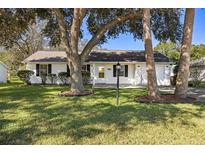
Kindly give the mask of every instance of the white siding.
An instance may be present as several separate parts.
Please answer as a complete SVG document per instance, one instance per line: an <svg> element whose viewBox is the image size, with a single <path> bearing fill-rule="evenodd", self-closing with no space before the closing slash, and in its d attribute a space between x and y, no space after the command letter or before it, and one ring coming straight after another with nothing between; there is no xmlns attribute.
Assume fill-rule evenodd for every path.
<svg viewBox="0 0 205 154"><path fill-rule="evenodd" d="M31 70L35 73L31 78L31 83L35 84L39 84L42 83L41 80L40 76L36 76L36 63L29 63L28 65L27 63L26 69ZM63 72L67 72L67 64L65 63L50 63L52 66L52 74L54 74L58 75L58 73ZM62 82L58 79L56 82L57 84L61 84ZM48 85L50 82L48 79L47 81Z"/></svg>
<svg viewBox="0 0 205 154"><path fill-rule="evenodd" d="M156 69L156 73L157 81L158 85L170 85L170 81L171 67L169 64L160 64L158 63L155 65ZM145 85L147 84L147 80L146 65L145 63L141 64L137 64L135 65L136 69L135 74L136 80L135 85Z"/></svg>
<svg viewBox="0 0 205 154"><path fill-rule="evenodd" d="M7 69L4 65L0 63L0 83L6 83L7 81Z"/></svg>
<svg viewBox="0 0 205 154"><path fill-rule="evenodd" d="M114 63L112 64L98 63L96 64L95 65L95 70L94 68L95 78L96 76L95 81L97 83L114 84L117 82L117 78L115 77L113 77L113 65L117 65ZM125 84L134 84L134 64L125 64L128 65L128 77L120 77L120 83ZM98 71L99 67L104 67L105 69L105 77L103 78L99 78L99 73ZM126 65L122 63L121 63L121 65Z"/></svg>
<svg viewBox="0 0 205 154"><path fill-rule="evenodd" d="M120 83L122 84L141 85L147 85L147 81L146 64L141 62L142 63L121 63L121 65L128 65L128 77L120 77ZM95 83L112 84L116 84L116 77L113 77L113 65L116 65L116 63L92 63L91 66L91 77L95 79L94 81ZM170 63L156 63L156 72L158 85L170 85L170 73L171 68L169 64ZM67 70L67 64L65 63L53 63L52 66L52 73L54 73L58 75L59 72L66 72ZM98 71L99 66L100 67L104 67L105 73L105 77L103 78L99 78ZM29 63L31 64L27 64L27 69L34 71L36 75L36 64L34 63ZM31 78L31 82L34 83L41 83L41 78L34 75ZM58 78L57 83L57 84L61 84L61 82Z"/></svg>

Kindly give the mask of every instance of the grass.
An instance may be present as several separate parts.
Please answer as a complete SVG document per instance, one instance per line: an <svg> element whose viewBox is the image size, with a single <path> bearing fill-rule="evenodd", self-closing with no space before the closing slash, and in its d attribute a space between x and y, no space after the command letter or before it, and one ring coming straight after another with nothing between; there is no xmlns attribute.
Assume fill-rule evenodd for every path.
<svg viewBox="0 0 205 154"><path fill-rule="evenodd" d="M37 85L29 86L25 86L16 80L15 83L4 84L0 84L0 144L205 144L205 105L201 103L191 104L143 104L137 103L133 101L134 96L146 95L146 89L120 89L120 106L116 106L115 93L115 89L97 89L95 95L91 96L68 98L56 96L59 92L67 89L67 86L41 86Z"/></svg>

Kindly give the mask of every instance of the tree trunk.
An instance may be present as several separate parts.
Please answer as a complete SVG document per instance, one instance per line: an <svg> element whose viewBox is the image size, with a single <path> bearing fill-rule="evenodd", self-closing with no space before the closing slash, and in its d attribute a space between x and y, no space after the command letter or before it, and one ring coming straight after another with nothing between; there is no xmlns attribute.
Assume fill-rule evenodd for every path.
<svg viewBox="0 0 205 154"><path fill-rule="evenodd" d="M66 51L68 63L70 70L71 90L73 93L80 94L84 92L84 88L83 84L81 68L81 61L80 57L78 53L78 44L80 29L80 27L82 23L83 18L85 14L86 9L75 8L74 10L74 14L70 32L70 41L69 41L66 30L65 24L64 17L60 11L60 9L53 9L53 11L55 14L58 20L58 22L61 34L61 44L62 46Z"/></svg>
<svg viewBox="0 0 205 154"><path fill-rule="evenodd" d="M68 57L69 63L70 72L71 86L71 90L73 93L80 94L84 92L84 89L82 77L81 67L82 69L80 58L78 54L74 53L73 52L72 57L71 55L69 59Z"/></svg>
<svg viewBox="0 0 205 154"><path fill-rule="evenodd" d="M189 68L190 62L190 58L192 39L193 25L194 23L195 9L191 8L187 9L186 10L184 23L183 36L182 45L181 50L179 62L179 67L177 75L176 84L175 95L179 97L185 98L187 96L188 86L188 81L190 73Z"/></svg>
<svg viewBox="0 0 205 154"><path fill-rule="evenodd" d="M82 16L84 11L82 11L83 9L78 8L74 8L74 14L72 23L71 28L71 51L69 57L70 57L69 62L71 77L71 91L75 93L79 94L84 92L84 87L82 78L82 74L81 69L82 69L80 56L79 57L78 50L78 44L80 31L80 27L82 22L83 17Z"/></svg>
<svg viewBox="0 0 205 154"><path fill-rule="evenodd" d="M148 96L152 98L156 99L160 98L160 94L158 89L156 75L155 66L153 50L152 45L151 31L150 22L150 9L143 9L143 29L145 50L146 66L147 73L148 87Z"/></svg>

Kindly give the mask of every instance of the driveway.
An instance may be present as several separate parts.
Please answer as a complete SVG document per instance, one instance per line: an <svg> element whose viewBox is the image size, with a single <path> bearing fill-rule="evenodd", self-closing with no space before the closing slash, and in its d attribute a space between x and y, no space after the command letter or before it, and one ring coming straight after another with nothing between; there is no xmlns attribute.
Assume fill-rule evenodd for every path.
<svg viewBox="0 0 205 154"><path fill-rule="evenodd" d="M205 102L205 88L195 88L189 87L188 92L188 94L189 96L197 98L197 101L204 102ZM160 91L165 92L172 93L173 95L175 87L162 87L161 86Z"/></svg>

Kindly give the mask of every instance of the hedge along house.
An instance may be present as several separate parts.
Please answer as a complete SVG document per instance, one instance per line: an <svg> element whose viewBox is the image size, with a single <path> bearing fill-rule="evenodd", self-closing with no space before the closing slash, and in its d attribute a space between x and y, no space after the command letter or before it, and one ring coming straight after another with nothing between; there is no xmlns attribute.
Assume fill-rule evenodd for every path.
<svg viewBox="0 0 205 154"><path fill-rule="evenodd" d="M113 50L95 50L90 53L89 57L82 67L82 69L90 72L91 78L91 82L97 84L116 84L116 65L118 61L121 65L120 78L120 84L133 85L147 85L147 77L146 68L145 55L144 51L135 51ZM40 73L44 73L48 74L50 73L58 75L58 73L63 72L69 72L69 68L67 64L66 55L65 51L38 51L23 61L26 65L26 68L35 72L35 74L31 78L31 83L36 84L41 83ZM162 54L158 52L154 52L154 54L156 69L157 79L158 85L170 85L170 76L172 64L167 57ZM58 84L61 84L61 81L59 79L55 82ZM50 81L47 82L50 83Z"/></svg>
<svg viewBox="0 0 205 154"><path fill-rule="evenodd" d="M6 83L7 81L7 67L4 63L0 61L0 83Z"/></svg>

